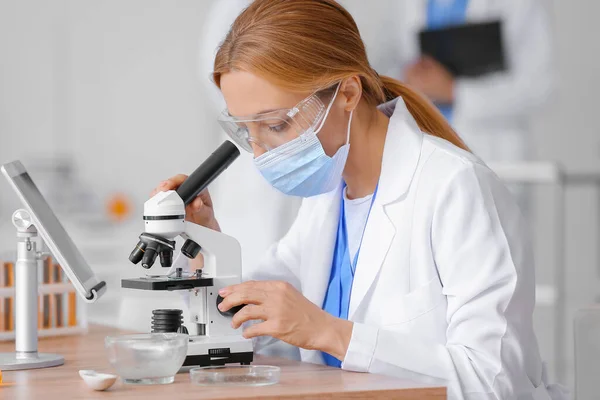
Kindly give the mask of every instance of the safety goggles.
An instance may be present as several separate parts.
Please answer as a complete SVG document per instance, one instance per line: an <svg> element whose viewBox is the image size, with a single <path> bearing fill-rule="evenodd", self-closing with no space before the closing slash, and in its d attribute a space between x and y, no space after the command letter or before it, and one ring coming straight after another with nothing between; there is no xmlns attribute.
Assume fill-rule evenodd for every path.
<svg viewBox="0 0 600 400"><path fill-rule="evenodd" d="M228 110L224 110L218 119L219 124L233 141L248 152L253 152L252 144L260 147L266 151L272 150L299 137L303 134L310 131L316 133L320 130L331 107L340 84L336 84L335 86L321 91L316 92L300 102L295 107L288 109L281 109L265 113L244 117L236 117L229 114Z"/></svg>

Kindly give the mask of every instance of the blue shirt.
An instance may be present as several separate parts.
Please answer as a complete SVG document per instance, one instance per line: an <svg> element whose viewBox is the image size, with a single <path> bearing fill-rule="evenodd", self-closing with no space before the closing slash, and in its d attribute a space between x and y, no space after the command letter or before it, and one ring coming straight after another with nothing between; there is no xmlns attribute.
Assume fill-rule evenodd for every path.
<svg viewBox="0 0 600 400"><path fill-rule="evenodd" d="M339 318L348 319L349 307L352 286L357 262L360 251L360 245L351 263L349 252L348 243L348 236L345 217L344 202L344 190L342 190L341 202L336 241L330 277L327 290L324 301L323 309L332 315ZM323 352L323 359L328 366L341 367L341 361L327 353ZM369 214L377 193L377 188L370 203Z"/></svg>
<svg viewBox="0 0 600 400"><path fill-rule="evenodd" d="M468 4L468 0L429 0L427 10L427 29L439 29L454 25L459 25L464 23L466 19L466 13ZM438 104L437 106L441 112L449 122L452 122L452 117L453 109L452 105Z"/></svg>

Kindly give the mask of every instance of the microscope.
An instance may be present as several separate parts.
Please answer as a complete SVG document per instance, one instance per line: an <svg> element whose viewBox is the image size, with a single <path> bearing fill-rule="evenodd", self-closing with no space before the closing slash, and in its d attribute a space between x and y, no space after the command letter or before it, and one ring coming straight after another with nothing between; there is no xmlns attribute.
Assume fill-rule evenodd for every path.
<svg viewBox="0 0 600 400"><path fill-rule="evenodd" d="M140 235L139 241L129 258L132 263L141 265L147 272L144 277L122 280L122 288L161 291L187 291L189 295L190 323L188 327L182 326L182 310L154 310L152 318L152 332L181 332L190 334L187 356L183 366L207 366L233 363L250 364L253 360L253 348L251 340L243 338L241 330L231 328L231 317L244 306L235 307L225 313L216 308L223 298L217 294L221 288L241 282L241 248L237 240L232 237L185 220L185 207L239 156L240 152L233 143L225 140L177 189L158 193L144 204L144 218L145 232ZM204 266L192 273L187 267L187 260L194 259L201 252L204 258ZM177 257L173 260L177 236L185 240ZM160 266L154 264L158 257L160 261Z"/></svg>

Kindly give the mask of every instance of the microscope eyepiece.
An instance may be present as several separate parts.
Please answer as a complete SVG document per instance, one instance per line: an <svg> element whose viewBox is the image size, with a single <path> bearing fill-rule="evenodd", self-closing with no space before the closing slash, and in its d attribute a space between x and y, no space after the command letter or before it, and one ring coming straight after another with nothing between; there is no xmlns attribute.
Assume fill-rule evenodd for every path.
<svg viewBox="0 0 600 400"><path fill-rule="evenodd" d="M189 176L179 187L176 191L179 195L186 205L190 204L202 190L203 190L226 169L230 166L240 154L239 150L231 141L225 141L195 170Z"/></svg>

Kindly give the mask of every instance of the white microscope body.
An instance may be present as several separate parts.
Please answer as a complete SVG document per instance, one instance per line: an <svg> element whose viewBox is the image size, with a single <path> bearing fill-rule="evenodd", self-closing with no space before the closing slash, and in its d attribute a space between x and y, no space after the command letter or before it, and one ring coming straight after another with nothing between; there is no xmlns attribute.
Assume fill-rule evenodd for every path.
<svg viewBox="0 0 600 400"><path fill-rule="evenodd" d="M160 192L147 201L144 206L144 218L145 232L140 237L140 241L130 256L130 260L135 263L142 261L142 266L149 271L145 277L122 280L122 287L146 290L182 290L189 291L190 322L189 327L190 338L187 357L184 365L222 365L228 363L250 364L253 359L253 350L252 341L243 337L241 329L232 329L231 318L241 307L237 307L224 314L216 307L222 298L218 294L219 290L225 287L240 283L242 270L241 257L241 248L237 240L232 237L185 220L185 204L189 202L237 157L232 150L239 152L231 142L226 142L213 155L211 178L201 177L200 183L189 182L187 187L181 186L182 190L174 191ZM175 248L175 240L178 236L186 240L180 252L189 259L194 259L200 251L204 258L203 268L192 273L186 268L187 262L181 262L182 258L180 255L173 265L172 254ZM185 181L198 180L197 172L211 167L210 158ZM229 155L217 154L224 146L228 146ZM154 260L160 255L160 265L154 266ZM214 163L221 165L218 171L214 171ZM197 187L190 191L190 185Z"/></svg>

